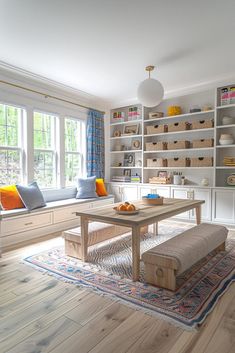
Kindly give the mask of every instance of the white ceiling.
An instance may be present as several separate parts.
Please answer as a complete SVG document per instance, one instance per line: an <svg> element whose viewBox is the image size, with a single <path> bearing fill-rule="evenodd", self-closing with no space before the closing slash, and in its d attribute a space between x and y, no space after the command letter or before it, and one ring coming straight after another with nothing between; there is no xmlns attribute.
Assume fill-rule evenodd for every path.
<svg viewBox="0 0 235 353"><path fill-rule="evenodd" d="M138 82L146 78L144 67L150 64L158 66L153 76L161 81L167 92L233 76L235 72L235 0L98 0L0 0L0 60L7 63L89 93L111 102L135 99Z"/></svg>

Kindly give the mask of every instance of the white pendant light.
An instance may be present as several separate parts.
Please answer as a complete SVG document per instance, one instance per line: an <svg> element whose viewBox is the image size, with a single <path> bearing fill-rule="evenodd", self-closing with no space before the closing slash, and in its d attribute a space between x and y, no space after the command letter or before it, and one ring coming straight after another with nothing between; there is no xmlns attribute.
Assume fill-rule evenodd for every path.
<svg viewBox="0 0 235 353"><path fill-rule="evenodd" d="M144 106L148 107L152 107L156 106L162 101L164 94L164 90L162 85L158 80L150 78L150 72L154 70L155 66L148 66L144 69L149 72L149 78L148 78L141 82L138 88L137 95L139 102Z"/></svg>

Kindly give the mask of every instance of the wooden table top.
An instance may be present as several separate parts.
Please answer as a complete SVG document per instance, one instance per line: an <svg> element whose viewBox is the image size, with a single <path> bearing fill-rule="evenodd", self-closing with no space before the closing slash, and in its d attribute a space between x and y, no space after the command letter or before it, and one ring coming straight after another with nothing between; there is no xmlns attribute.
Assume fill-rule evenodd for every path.
<svg viewBox="0 0 235 353"><path fill-rule="evenodd" d="M76 216L87 216L89 219L98 220L109 223L114 223L122 225L130 226L139 225L145 225L153 223L173 216L184 212L197 207L201 205L206 202L203 200L194 200L182 199L164 198L163 205L152 206L144 205L141 200L131 202L140 209L139 213L134 215L127 214L125 215L121 215L117 214L113 208L121 204L121 202L118 203L81 211L76 212Z"/></svg>

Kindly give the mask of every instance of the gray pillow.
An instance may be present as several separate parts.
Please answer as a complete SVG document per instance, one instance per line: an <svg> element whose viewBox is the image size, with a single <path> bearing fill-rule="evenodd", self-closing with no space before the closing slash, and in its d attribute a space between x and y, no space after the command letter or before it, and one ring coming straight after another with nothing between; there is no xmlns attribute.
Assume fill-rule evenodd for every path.
<svg viewBox="0 0 235 353"><path fill-rule="evenodd" d="M37 182L34 182L29 185L30 186L16 185L17 190L23 203L28 210L32 210L38 208L46 206L42 193L39 188L37 184Z"/></svg>
<svg viewBox="0 0 235 353"><path fill-rule="evenodd" d="M78 178L77 194L76 197L78 199L97 198L98 197L96 193L96 176L92 176L94 177L89 177L85 179L81 178Z"/></svg>

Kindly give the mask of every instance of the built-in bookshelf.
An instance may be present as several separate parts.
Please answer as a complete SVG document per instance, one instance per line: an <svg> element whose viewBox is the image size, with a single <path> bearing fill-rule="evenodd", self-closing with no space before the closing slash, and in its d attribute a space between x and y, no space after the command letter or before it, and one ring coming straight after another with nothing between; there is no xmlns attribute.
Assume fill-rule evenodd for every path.
<svg viewBox="0 0 235 353"><path fill-rule="evenodd" d="M110 181L116 176L131 176L139 175L140 179L142 183L148 183L150 178L157 175L159 171L167 171L169 174L174 172L181 173L187 180L188 184L195 185L200 185L202 179L207 178L210 186L219 187L227 186L227 178L231 173L235 172L235 164L231 158L235 157L235 94L232 93L234 85L229 85L225 87L220 87L206 91L165 100L158 106L150 109L140 105L123 107L111 110L110 133ZM148 161L152 159L163 159L167 161L174 159L186 159L212 160L213 164L199 167L189 166L149 166ZM176 124L181 122L190 123L190 130L153 133L149 133L148 126ZM174 141L188 141L190 148L168 149L153 151L147 150L146 143L155 143L164 142L168 144ZM213 140L214 144L210 146L202 148L197 148L193 147L195 140ZM180 106L183 114L171 116L167 116L168 106ZM233 138L233 142L228 145L221 145L219 141L222 134L230 134ZM214 121L212 126L194 129L195 123L204 121ZM149 119L149 113L153 112L162 112L164 116L157 118ZM127 114L132 108L136 113L131 117ZM121 116L117 122L115 115L118 111ZM191 109L200 109L200 111L190 112ZM228 96L226 96L226 89L228 89ZM231 118L226 120L224 117Z"/></svg>

